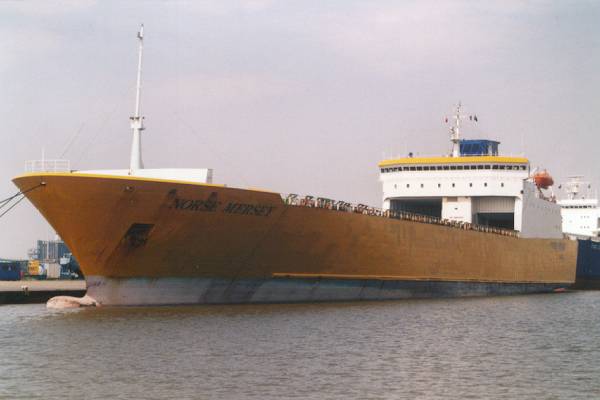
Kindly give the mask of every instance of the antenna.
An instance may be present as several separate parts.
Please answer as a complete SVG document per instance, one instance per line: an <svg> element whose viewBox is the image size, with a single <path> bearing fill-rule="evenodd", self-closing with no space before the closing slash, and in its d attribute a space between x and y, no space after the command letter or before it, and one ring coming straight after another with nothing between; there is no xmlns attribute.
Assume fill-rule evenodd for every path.
<svg viewBox="0 0 600 400"><path fill-rule="evenodd" d="M565 189L568 195L568 198L572 200L576 199L579 193L582 186L588 185L590 183L582 180L583 176L579 175L580 176L573 176L567 177L570 179L565 184Z"/></svg>
<svg viewBox="0 0 600 400"><path fill-rule="evenodd" d="M461 118L460 116L461 104L460 100L456 109L456 113L453 117L455 120L455 126L451 127L450 130L452 145L452 157L460 157L460 122Z"/></svg>
<svg viewBox="0 0 600 400"><path fill-rule="evenodd" d="M462 105L460 101L457 106L455 115L452 117L454 120L454 125L450 129L450 134L452 145L452 150L451 157L461 157L460 144L460 136L461 118L467 118L467 116L462 116L461 111ZM477 115L473 114L468 116L469 120L477 123L478 119ZM448 123L448 117L446 117L444 122ZM488 152L490 151L488 148Z"/></svg>
<svg viewBox="0 0 600 400"><path fill-rule="evenodd" d="M140 29L137 35L139 42L138 71L137 72L136 98L135 105L135 112L134 116L130 117L130 122L133 133L133 137L130 161L130 169L129 174L133 175L136 169L143 169L143 165L141 153L141 133L144 129L143 123L143 119L140 115L141 78L143 46L143 33L144 25L141 24Z"/></svg>

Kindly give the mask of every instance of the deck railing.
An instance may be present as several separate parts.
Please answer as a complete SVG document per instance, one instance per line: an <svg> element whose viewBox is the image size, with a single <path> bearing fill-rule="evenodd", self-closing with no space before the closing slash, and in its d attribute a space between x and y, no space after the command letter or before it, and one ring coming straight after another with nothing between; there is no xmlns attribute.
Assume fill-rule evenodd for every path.
<svg viewBox="0 0 600 400"><path fill-rule="evenodd" d="M440 225L459 229L476 231L496 234L513 237L519 237L518 231L507 229L444 219L436 217L401 211L386 210L361 204L354 204L347 202L318 197L309 196L301 197L295 194L290 194L286 196L282 195L285 204L294 206L325 209L343 212L349 212L378 217L412 221L416 222Z"/></svg>
<svg viewBox="0 0 600 400"><path fill-rule="evenodd" d="M26 172L30 173L41 172L70 172L70 164L69 160L55 159L46 159L42 160L31 160L26 162Z"/></svg>

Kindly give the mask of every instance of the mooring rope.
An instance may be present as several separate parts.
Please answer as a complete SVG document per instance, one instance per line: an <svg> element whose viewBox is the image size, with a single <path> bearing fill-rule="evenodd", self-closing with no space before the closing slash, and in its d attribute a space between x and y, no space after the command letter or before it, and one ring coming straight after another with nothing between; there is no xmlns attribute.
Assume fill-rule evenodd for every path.
<svg viewBox="0 0 600 400"><path fill-rule="evenodd" d="M25 194L33 190L45 185L45 182L41 182L41 183L35 186L24 191L19 191L14 195L7 198L1 201L0 202L0 210L11 203L10 207L0 214L0 218L2 217L10 211L26 197ZM21 196L17 201L11 204L12 200L20 196Z"/></svg>
<svg viewBox="0 0 600 400"><path fill-rule="evenodd" d="M0 218L1 218L11 210L25 198L24 194L23 196L14 203L6 210L1 214L0 213Z"/></svg>
<svg viewBox="0 0 600 400"><path fill-rule="evenodd" d="M0 209L6 205L6 203L8 203L16 197L17 197L23 193L20 191L16 193L16 194L1 201L0 202Z"/></svg>

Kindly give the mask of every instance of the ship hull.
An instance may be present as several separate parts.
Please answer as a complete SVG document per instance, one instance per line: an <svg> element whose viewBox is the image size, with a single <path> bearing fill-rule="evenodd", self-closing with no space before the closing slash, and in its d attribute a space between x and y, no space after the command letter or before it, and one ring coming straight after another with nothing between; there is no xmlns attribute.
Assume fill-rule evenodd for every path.
<svg viewBox="0 0 600 400"><path fill-rule="evenodd" d="M492 296L541 293L549 293L566 288L567 285L559 283L508 283L484 282L420 281L373 280L346 280L311 278L302 279L288 278L254 279L158 278L120 278L90 277L86 279L88 288L87 295L102 305L114 306L208 304L285 303L318 302L370 301L413 299Z"/></svg>
<svg viewBox="0 0 600 400"><path fill-rule="evenodd" d="M577 264L576 273L576 280L573 286L574 289L583 290L600 290L600 243L587 239L589 240L577 240L578 246Z"/></svg>
<svg viewBox="0 0 600 400"><path fill-rule="evenodd" d="M572 241L549 239L526 239L432 224L336 210L286 205L277 193L162 180L68 173L22 175L13 181L24 191L37 186L26 194L71 249L88 281L88 292L99 304L116 305L370 300L508 294L542 292L567 287L574 282L577 245Z"/></svg>

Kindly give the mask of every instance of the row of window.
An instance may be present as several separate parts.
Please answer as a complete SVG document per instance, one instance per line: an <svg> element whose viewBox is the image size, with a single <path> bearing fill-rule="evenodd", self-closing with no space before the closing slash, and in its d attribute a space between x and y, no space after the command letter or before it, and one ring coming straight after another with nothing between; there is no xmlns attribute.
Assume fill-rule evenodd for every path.
<svg viewBox="0 0 600 400"><path fill-rule="evenodd" d="M404 171L416 171L461 170L526 170L528 166L524 165L486 164L476 164L471 165L437 165L427 166L402 166L381 168L381 172L384 173Z"/></svg>
<svg viewBox="0 0 600 400"><path fill-rule="evenodd" d="M596 208L596 206L590 205L570 205L566 206L562 206L562 208L569 209L587 209Z"/></svg>
<svg viewBox="0 0 600 400"><path fill-rule="evenodd" d="M488 187L488 183L484 181L483 185L484 187ZM455 189L456 185L455 183L451 183L451 187ZM439 183L437 185L438 188L441 188L443 184ZM424 188L425 186L422 182L420 185L420 188ZM504 187L504 183L502 181L500 184L500 187ZM406 188L410 188L410 184L406 183ZM473 187L473 183L469 183L469 187ZM397 184L394 184L394 189L397 189Z"/></svg>

